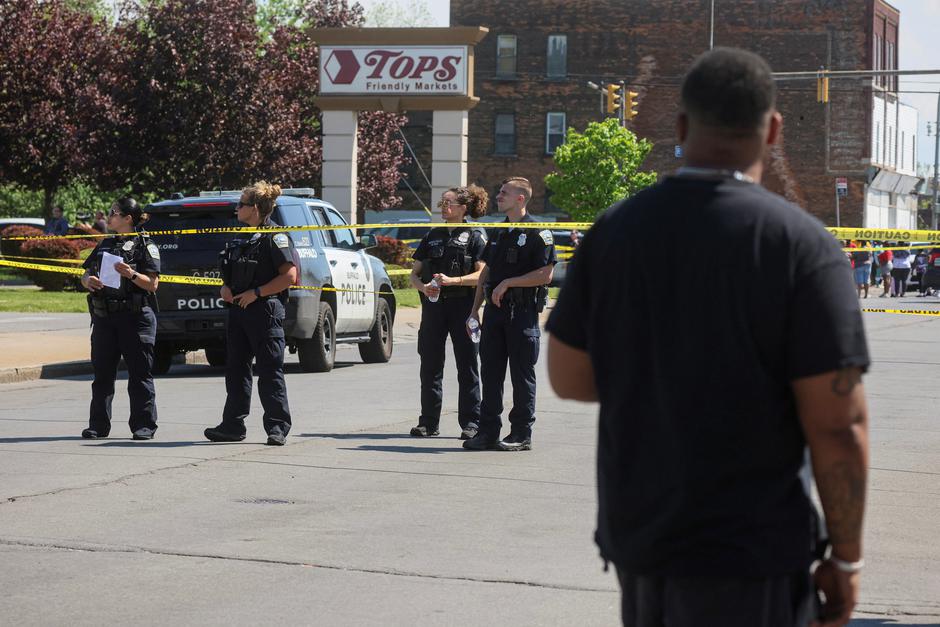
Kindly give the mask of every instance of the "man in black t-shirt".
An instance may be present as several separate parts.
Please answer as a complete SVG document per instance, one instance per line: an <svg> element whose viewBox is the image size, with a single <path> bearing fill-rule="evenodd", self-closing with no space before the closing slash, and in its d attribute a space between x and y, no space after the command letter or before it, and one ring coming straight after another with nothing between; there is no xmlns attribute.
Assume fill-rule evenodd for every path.
<svg viewBox="0 0 940 627"><path fill-rule="evenodd" d="M549 320L549 377L561 397L601 403L598 466L599 511L596 538L604 558L615 563L623 590L623 620L627 625L805 625L816 616L809 567L821 554L816 512L799 477L808 444L832 550L815 571L815 583L827 596L821 611L833 625L846 623L857 600L867 459L867 412L861 378L870 361L849 264L837 243L811 215L759 186L764 154L777 138L783 121L776 111L773 77L762 58L740 50L718 49L701 56L685 78L677 127L687 164L672 177L608 209L586 235L570 268L560 298ZM695 306L654 273L613 273L610 266L639 267L658 255L666 239L692 261L683 271L685 283L711 286L696 296Z"/></svg>

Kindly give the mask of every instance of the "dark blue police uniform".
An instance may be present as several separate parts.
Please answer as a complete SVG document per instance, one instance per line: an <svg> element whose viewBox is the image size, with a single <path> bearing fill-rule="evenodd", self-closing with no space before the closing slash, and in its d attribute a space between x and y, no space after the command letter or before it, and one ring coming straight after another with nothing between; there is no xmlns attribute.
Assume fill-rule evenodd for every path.
<svg viewBox="0 0 940 627"><path fill-rule="evenodd" d="M86 437L105 437L110 433L113 396L118 363L123 356L127 368L130 409L129 427L135 437L149 439L157 427L157 413L152 372L156 331L155 300L152 294L134 284L130 279L122 277L118 288L104 287L88 295L88 304L92 322L91 355L94 374L90 412L89 429L82 433ZM120 257L139 274L160 274L160 251L144 233L105 238L98 244L82 265L91 275L100 277L103 254L107 252Z"/></svg>
<svg viewBox="0 0 940 627"><path fill-rule="evenodd" d="M466 321L472 310L475 286L448 286L442 288L438 302L431 302L422 294L422 315L418 338L418 352L420 356L421 412L418 425L426 428L426 435L434 435L438 433L442 404L442 386L446 339L449 334L452 342L459 386L458 405L458 422L466 437L472 436L478 428L481 402L477 345L471 341L466 330ZM486 243L486 235L468 225L454 227L442 226L433 228L421 241L412 258L422 262L421 280L427 284L438 273L453 277L470 274L481 259Z"/></svg>
<svg viewBox="0 0 940 627"><path fill-rule="evenodd" d="M269 436L286 437L292 425L283 370L285 339L283 325L287 295L286 290L278 294L261 297L244 308L237 305L228 306L227 337L226 401L220 426L205 431L209 440L243 440L246 432L244 421L249 414L252 388L252 362L254 358L260 399L264 410L263 427ZM294 264L293 243L285 233L255 233L251 238L232 241L221 254L221 270L224 284L230 287L233 295L259 288L278 276L278 270L285 262ZM275 224L268 222L264 226L276 228Z"/></svg>
<svg viewBox="0 0 940 627"><path fill-rule="evenodd" d="M482 373L482 397L480 435L489 446L495 444L502 426L503 392L507 360L513 389L513 406L509 414L511 429L510 436L520 443L531 438L531 431L535 418L536 377L535 368L540 348L539 313L543 310L547 297L547 286L510 288L503 297L499 308L491 303L491 292L505 279L523 275L556 262L553 238L550 229L498 229L485 249L483 259L489 269L484 289L486 301L483 317L480 350ZM529 214L525 214L522 222L538 222Z"/></svg>

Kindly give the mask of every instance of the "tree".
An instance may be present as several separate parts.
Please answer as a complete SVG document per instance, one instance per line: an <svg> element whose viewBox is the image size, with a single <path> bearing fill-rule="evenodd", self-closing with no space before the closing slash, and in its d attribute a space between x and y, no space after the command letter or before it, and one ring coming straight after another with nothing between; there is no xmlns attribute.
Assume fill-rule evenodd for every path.
<svg viewBox="0 0 940 627"><path fill-rule="evenodd" d="M43 191L43 212L48 218L57 190L71 180L91 172L98 156L105 151L111 125L126 122L127 114L110 96L119 78L113 71L114 53L109 41L107 24L86 9L93 3L70 2L63 0L6 0L0 4L0 32L6 33L0 52L0 146L0 180Z"/></svg>
<svg viewBox="0 0 940 627"><path fill-rule="evenodd" d="M622 127L617 119L610 118L602 122L590 122L582 135L569 128L565 142L555 150L554 161L557 171L545 176L545 183L552 192L551 202L568 213L574 221L592 222L599 212L616 202L656 182L656 172L643 172L638 170L654 145L646 139L638 139L634 133Z"/></svg>
<svg viewBox="0 0 940 627"><path fill-rule="evenodd" d="M365 25L369 27L424 27L431 26L434 21L427 3L423 0L402 0L396 3L389 0L383 0L373 5L366 16Z"/></svg>

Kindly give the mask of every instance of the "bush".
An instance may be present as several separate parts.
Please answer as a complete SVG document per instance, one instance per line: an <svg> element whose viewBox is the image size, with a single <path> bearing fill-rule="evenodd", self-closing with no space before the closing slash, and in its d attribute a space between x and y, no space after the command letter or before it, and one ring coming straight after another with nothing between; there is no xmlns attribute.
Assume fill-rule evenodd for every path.
<svg viewBox="0 0 940 627"><path fill-rule="evenodd" d="M380 235L376 237L377 245L369 250L370 254L380 259L387 264L392 264L403 267L410 267L412 264L412 251L409 246L400 240L390 237Z"/></svg>
<svg viewBox="0 0 940 627"><path fill-rule="evenodd" d="M411 287L409 275L404 273L398 274L392 274L391 270L399 270L406 269L394 264L386 264L386 268L389 272L389 276L393 289L407 289Z"/></svg>
<svg viewBox="0 0 940 627"><path fill-rule="evenodd" d="M90 248L94 248L103 238L100 237L101 233L90 227L76 225L71 227L70 227L67 233L69 235L82 235L99 236L79 239L73 239L69 241L77 243L83 249Z"/></svg>
<svg viewBox="0 0 940 627"><path fill-rule="evenodd" d="M7 256L17 256L21 255L21 248L27 242L24 240L9 240L8 237L26 237L41 236L43 233L42 229L36 227L21 225L14 225L4 228L0 233L0 254Z"/></svg>
<svg viewBox="0 0 940 627"><path fill-rule="evenodd" d="M54 259L79 259L82 249L87 247L75 240L58 239L40 240L23 241L20 250L22 255L27 256ZM51 291L74 290L80 288L80 283L77 276L54 272L31 270L22 270L21 272L43 290ZM34 263L42 263L40 260Z"/></svg>

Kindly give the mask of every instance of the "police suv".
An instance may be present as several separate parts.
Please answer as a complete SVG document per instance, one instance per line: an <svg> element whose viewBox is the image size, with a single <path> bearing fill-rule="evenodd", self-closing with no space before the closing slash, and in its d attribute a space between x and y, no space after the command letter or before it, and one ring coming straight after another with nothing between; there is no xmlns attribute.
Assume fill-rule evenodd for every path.
<svg viewBox="0 0 940 627"><path fill-rule="evenodd" d="M336 230L295 230L287 233L294 243L299 286L337 289L331 290L290 289L284 324L286 343L291 353L297 353L303 372L327 372L333 367L337 343L357 343L363 361L377 363L389 361L393 346L393 326L396 304L384 263L364 251L375 243L372 235L359 239L331 204L316 198L311 188L283 189L270 219L278 225L294 227L338 225ZM210 231L222 227L245 227L234 218L241 191L202 192L199 197L180 197L147 205L146 211L151 215L146 231L209 229L209 233L151 236L161 255L162 275L220 278L219 254L232 239L251 236ZM168 371L174 354L203 349L210 365L225 365L225 313L218 285L196 285L162 282L157 291L158 306L154 372L161 375Z"/></svg>

